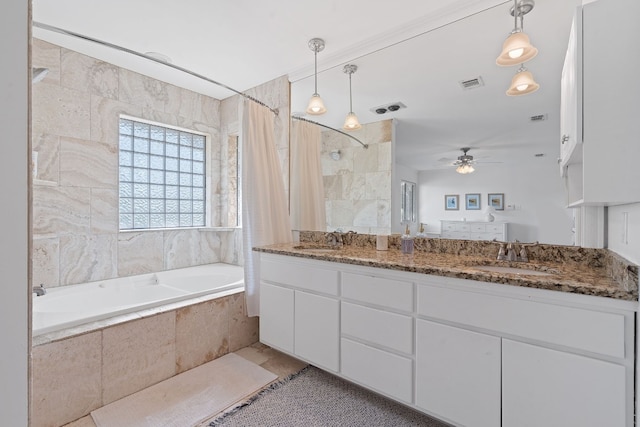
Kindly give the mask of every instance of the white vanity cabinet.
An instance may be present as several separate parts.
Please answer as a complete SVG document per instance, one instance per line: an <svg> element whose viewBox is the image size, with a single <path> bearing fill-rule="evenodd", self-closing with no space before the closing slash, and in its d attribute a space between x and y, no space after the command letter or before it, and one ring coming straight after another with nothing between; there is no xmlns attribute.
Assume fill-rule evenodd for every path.
<svg viewBox="0 0 640 427"><path fill-rule="evenodd" d="M313 261L301 260L289 263L290 257L279 257L271 258L261 254L261 289L260 296L261 310L260 321L261 325L260 338L263 343L306 360L315 365L335 372L339 371L339 330L338 271L319 267Z"/></svg>
<svg viewBox="0 0 640 427"><path fill-rule="evenodd" d="M345 377L405 403L413 403L413 345L414 339L413 314L413 283L388 277L342 271L341 277L342 295L341 312L341 372Z"/></svg>
<svg viewBox="0 0 640 427"><path fill-rule="evenodd" d="M508 236L507 233L508 225L504 222L487 222L465 221L457 221L441 220L441 238L469 240L491 240L495 239L499 241L507 241Z"/></svg>
<svg viewBox="0 0 640 427"><path fill-rule="evenodd" d="M632 376L623 365L516 341L502 339L502 427L572 426L631 426L633 422L627 406L630 397L626 393L626 375Z"/></svg>
<svg viewBox="0 0 640 427"><path fill-rule="evenodd" d="M482 282L271 254L260 253L262 279L260 333L261 341L425 413L457 426L519 427L528 426L633 427L634 401L635 319L637 302Z"/></svg>
<svg viewBox="0 0 640 427"><path fill-rule="evenodd" d="M435 322L418 319L416 325L416 406L436 416L461 425L491 427L499 426L501 417L501 385L500 381L501 361L501 341L498 337L471 331Z"/></svg>

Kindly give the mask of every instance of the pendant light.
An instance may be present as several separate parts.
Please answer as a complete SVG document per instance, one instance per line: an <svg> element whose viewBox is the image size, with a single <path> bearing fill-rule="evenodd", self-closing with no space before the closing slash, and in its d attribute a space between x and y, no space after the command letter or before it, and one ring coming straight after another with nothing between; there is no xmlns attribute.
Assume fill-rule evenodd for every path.
<svg viewBox="0 0 640 427"><path fill-rule="evenodd" d="M523 17L533 9L534 5L534 0L521 0L518 4L518 0L514 0L514 5L510 12L514 17L514 29L509 37L505 40L501 53L495 63L500 66L514 66L528 61L532 59L537 55L538 51L535 47L531 45L529 37L523 32ZM519 29L517 22L519 16L521 23Z"/></svg>
<svg viewBox="0 0 640 427"><path fill-rule="evenodd" d="M312 115L320 115L326 113L326 108L322 99L318 93L317 88L317 53L323 50L325 46L324 40L317 38L312 38L308 43L309 48L314 52L314 74L315 90L309 102L306 112Z"/></svg>
<svg viewBox="0 0 640 427"><path fill-rule="evenodd" d="M513 78L510 86L506 93L509 96L514 96L523 95L527 94L532 93L538 90L540 86L533 78L532 73L525 68L522 64L517 73Z"/></svg>
<svg viewBox="0 0 640 427"><path fill-rule="evenodd" d="M353 112L352 101L352 93L351 82L352 74L356 72L358 67L352 64L348 64L343 67L343 72L349 75L349 93L350 107L349 112L346 117L343 127L344 130L348 131L352 131L360 129L362 127L358 120L357 115Z"/></svg>

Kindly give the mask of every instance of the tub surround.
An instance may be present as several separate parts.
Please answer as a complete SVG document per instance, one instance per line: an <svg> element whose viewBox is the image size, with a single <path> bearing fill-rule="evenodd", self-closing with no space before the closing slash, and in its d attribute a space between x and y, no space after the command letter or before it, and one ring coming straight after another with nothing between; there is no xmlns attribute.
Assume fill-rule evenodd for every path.
<svg viewBox="0 0 640 427"><path fill-rule="evenodd" d="M529 263L495 261L499 245L495 242L465 241L461 240L417 238L415 242L415 252L411 255L403 255L400 250L400 239L398 235L389 236L389 251L376 251L376 235L353 235L349 244L332 251L321 251L300 248L307 244L310 249L315 245L326 245L326 234L319 232L300 232L301 243L278 244L253 249L263 252L358 265L487 282L589 295L634 301L638 301L638 267L607 250L538 244L527 246ZM538 276L481 271L473 266L496 265L535 270L552 274L548 276Z"/></svg>
<svg viewBox="0 0 640 427"><path fill-rule="evenodd" d="M146 310L62 331L45 334L34 338L32 362L32 425L63 425L86 415L97 408L204 363L257 342L258 338L258 319L245 316L244 293L236 290Z"/></svg>

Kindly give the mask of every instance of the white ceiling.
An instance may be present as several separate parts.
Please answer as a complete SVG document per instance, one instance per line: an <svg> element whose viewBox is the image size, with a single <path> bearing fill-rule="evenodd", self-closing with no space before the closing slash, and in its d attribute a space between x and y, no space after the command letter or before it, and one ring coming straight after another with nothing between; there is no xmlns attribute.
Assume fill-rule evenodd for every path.
<svg viewBox="0 0 640 427"><path fill-rule="evenodd" d="M542 153L555 159L558 155L560 86L560 76L573 12L581 0L537 0L533 11L524 18L525 30L539 51L538 56L526 64L541 87L536 93L519 97L509 97L504 94L517 67L497 67L495 61L504 40L514 26L509 12L512 2L501 0L399 0L392 2L377 0L327 0L320 2L285 0L270 2L254 0L159 0L112 0L107 2L81 0L33 1L33 20L115 44L139 52L158 52L171 58L172 63L242 91L283 75L289 75L292 82L292 112L304 111L309 97L313 92L313 53L307 45L309 38L318 37L325 39L326 48L318 54L318 91L330 110L324 116L308 117L339 129L348 110L348 76L341 70L346 63L358 64L359 70L353 76L353 109L363 124L393 117L397 119L397 161L419 170L447 167L460 153L459 148L469 146L476 160L489 162L536 161L533 154ZM232 92L162 65L89 42L34 27L34 36L147 75L221 99L231 96ZM408 108L379 116L369 111L373 107L398 101ZM482 76L485 87L464 91L457 82ZM529 116L546 113L548 120L530 124Z"/></svg>

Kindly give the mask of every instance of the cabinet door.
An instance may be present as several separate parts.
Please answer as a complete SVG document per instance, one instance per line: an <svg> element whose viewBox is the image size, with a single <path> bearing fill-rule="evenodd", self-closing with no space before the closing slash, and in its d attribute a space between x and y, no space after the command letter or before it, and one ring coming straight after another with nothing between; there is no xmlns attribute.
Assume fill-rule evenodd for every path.
<svg viewBox="0 0 640 427"><path fill-rule="evenodd" d="M295 354L318 366L337 372L339 368L339 301L334 299L295 290Z"/></svg>
<svg viewBox="0 0 640 427"><path fill-rule="evenodd" d="M502 349L503 427L573 426L588 427L611 427L632 425L632 418L626 415L625 370L623 366L586 357L504 339Z"/></svg>
<svg viewBox="0 0 640 427"><path fill-rule="evenodd" d="M434 415L464 426L484 426L491 427L500 426L501 391L500 386L500 338L423 320L416 320L416 405Z"/></svg>
<svg viewBox="0 0 640 427"><path fill-rule="evenodd" d="M294 336L294 291L290 289L263 283L260 289L260 341L274 347L288 352L293 354L294 346L293 342Z"/></svg>

